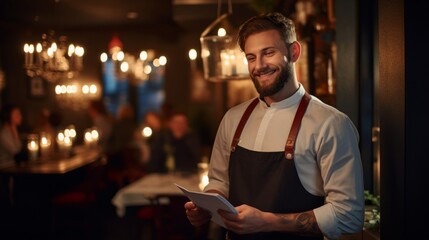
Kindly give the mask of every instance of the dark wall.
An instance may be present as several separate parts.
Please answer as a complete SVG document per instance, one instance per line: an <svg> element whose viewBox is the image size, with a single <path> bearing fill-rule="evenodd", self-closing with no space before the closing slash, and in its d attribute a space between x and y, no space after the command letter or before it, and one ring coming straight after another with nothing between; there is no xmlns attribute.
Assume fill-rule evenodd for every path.
<svg viewBox="0 0 429 240"><path fill-rule="evenodd" d="M403 0L391 1L387 1L381 0L379 6L379 35L380 61L380 127L381 161L381 239L411 239L406 237L406 230L404 224L408 221L405 217L405 191L406 185L404 176L405 172L405 123L405 103L406 99L405 92L405 63L404 58L405 54L404 43L404 19Z"/></svg>
<svg viewBox="0 0 429 240"><path fill-rule="evenodd" d="M416 221L419 217L428 215L427 201L423 196L429 182L427 176L429 168L427 149L427 136L429 135L427 107L427 94L429 90L429 85L427 79L428 53L427 46L427 22L424 17L429 6L427 1L407 1L399 0L395 1L379 0L379 42L378 46L380 50L380 105L381 153L381 239L423 239L428 237L425 229L427 225L425 221Z"/></svg>
<svg viewBox="0 0 429 240"><path fill-rule="evenodd" d="M410 239L414 239L423 238L427 236L423 231L416 231L416 229L424 229L428 226L422 222L415 223L415 219L420 216L426 216L429 212L427 207L421 207L426 205L427 201L423 197L422 186L428 186L429 182L427 175L429 168L427 149L427 138L429 135L429 118L426 112L428 102L427 97L429 90L429 82L427 79L429 62L428 57L429 52L427 46L429 34L426 30L428 26L427 21L424 17L429 9L429 2L421 0L419 1L404 1L405 17L405 32L404 36L405 48L405 127L405 183L406 185L404 194L405 198L406 220L405 228Z"/></svg>

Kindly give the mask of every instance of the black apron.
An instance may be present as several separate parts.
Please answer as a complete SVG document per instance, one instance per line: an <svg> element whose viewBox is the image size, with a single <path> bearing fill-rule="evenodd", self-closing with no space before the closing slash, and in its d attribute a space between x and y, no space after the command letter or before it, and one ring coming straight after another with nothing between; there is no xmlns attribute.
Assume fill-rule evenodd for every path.
<svg viewBox="0 0 429 240"><path fill-rule="evenodd" d="M301 183L297 173L294 161L294 152L295 140L300 126L301 120L307 108L310 97L307 93L302 99L295 116L285 148L285 152L258 152L246 149L237 145L243 128L248 118L259 100L255 99L246 110L237 128L231 148L231 154L229 164L229 201L235 206L246 204L259 209L263 211L277 213L293 213L311 210L324 204L324 197L313 195L306 191ZM258 233L241 235L228 231L227 234L229 239L235 240L240 239L259 239L263 240L268 239L323 239L323 237L303 237L284 232L262 232Z"/></svg>

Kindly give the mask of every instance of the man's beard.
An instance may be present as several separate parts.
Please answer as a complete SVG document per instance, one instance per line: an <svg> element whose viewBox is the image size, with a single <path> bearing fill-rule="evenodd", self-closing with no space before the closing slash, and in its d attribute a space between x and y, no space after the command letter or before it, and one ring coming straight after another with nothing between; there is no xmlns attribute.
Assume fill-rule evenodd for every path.
<svg viewBox="0 0 429 240"><path fill-rule="evenodd" d="M266 86L261 86L257 79L252 75L250 75L257 91L260 95L262 97L270 96L275 94L280 91L289 80L292 76L292 64L286 64L286 66L282 67L281 70L280 75L276 77L275 81L272 83Z"/></svg>

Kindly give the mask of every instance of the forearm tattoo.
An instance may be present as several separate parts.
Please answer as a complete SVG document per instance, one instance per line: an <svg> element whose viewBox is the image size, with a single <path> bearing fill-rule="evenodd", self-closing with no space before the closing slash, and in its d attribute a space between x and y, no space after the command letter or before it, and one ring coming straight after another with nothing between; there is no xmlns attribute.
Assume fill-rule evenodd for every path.
<svg viewBox="0 0 429 240"><path fill-rule="evenodd" d="M294 226L292 227L295 229L291 232L294 232L299 235L312 236L320 236L321 232L318 226L314 215L308 212L302 212L304 213L292 214L282 214L278 215L280 216L282 220L282 224L289 224L287 225L293 224Z"/></svg>
<svg viewBox="0 0 429 240"><path fill-rule="evenodd" d="M320 232L315 218L314 215L307 212L305 212L297 215L296 219L296 223L295 223L298 230L298 232L307 233L319 234Z"/></svg>

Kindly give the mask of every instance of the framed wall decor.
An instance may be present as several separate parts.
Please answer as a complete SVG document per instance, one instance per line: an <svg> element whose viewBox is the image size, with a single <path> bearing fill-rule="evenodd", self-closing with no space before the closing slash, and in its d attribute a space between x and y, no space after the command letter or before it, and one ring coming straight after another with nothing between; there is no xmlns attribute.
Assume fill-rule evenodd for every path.
<svg viewBox="0 0 429 240"><path fill-rule="evenodd" d="M29 89L30 97L38 98L47 96L46 95L46 83L44 79L38 76L30 78Z"/></svg>

